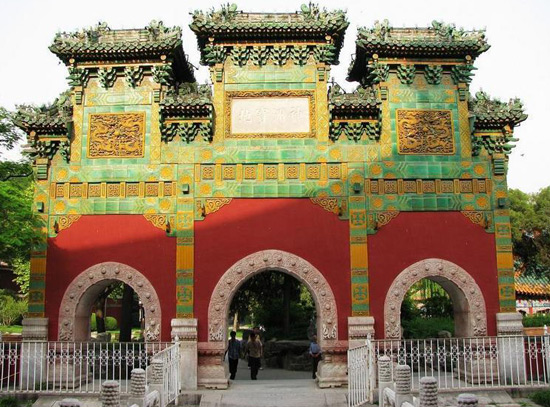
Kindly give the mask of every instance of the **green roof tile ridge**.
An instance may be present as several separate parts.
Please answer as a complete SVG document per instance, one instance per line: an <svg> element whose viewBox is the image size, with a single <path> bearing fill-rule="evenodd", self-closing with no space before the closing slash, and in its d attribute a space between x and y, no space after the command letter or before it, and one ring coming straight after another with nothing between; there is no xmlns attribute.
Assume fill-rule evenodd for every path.
<svg viewBox="0 0 550 407"><path fill-rule="evenodd" d="M476 127L491 127L496 126L501 127L508 124L513 127L518 125L529 117L525 114L523 104L519 98L515 98L511 99L507 102L502 102L497 99L492 99L486 92L478 91L475 95L475 97L470 99L469 106L470 110L475 116Z"/></svg>
<svg viewBox="0 0 550 407"><path fill-rule="evenodd" d="M467 54L474 57L489 49L490 45L486 41L484 30L475 30L467 31L452 24L448 24L438 21L433 21L431 27L416 28L403 28L391 27L387 19L381 22L376 20L374 27L370 28L363 27L358 29L357 46L373 53L377 53L381 56L399 54L403 55L412 53L416 54L431 53L442 54L447 53L454 54Z"/></svg>

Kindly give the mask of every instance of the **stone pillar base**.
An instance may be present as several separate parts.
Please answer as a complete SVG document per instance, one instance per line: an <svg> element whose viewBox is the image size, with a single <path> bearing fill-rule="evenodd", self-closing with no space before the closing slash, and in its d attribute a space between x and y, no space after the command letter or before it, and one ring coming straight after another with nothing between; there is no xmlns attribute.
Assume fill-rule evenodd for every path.
<svg viewBox="0 0 550 407"><path fill-rule="evenodd" d="M24 318L22 322L23 328L22 333L21 360L20 368L21 374L19 378L21 388L33 389L35 385L39 385L41 380L45 380L47 369L47 354L48 348L47 344L48 336L48 318Z"/></svg>
<svg viewBox="0 0 550 407"><path fill-rule="evenodd" d="M354 348L365 344L368 338L374 339L375 330L374 329L374 317L370 316L363 317L348 317L348 331L349 349Z"/></svg>
<svg viewBox="0 0 550 407"><path fill-rule="evenodd" d="M523 338L523 334L522 315L518 312L511 313L496 313L499 354L498 359L500 379L505 383L510 383L521 384L526 382L527 378L525 362L525 344Z"/></svg>
<svg viewBox="0 0 550 407"><path fill-rule="evenodd" d="M223 342L202 342L198 344L198 386L211 389L227 389L229 386L229 375L222 360L225 350Z"/></svg>
<svg viewBox="0 0 550 407"><path fill-rule="evenodd" d="M173 341L178 341L180 345L180 386L181 390L196 390L198 385L198 359L197 336L197 319L188 318L190 319L180 318L182 319L171 319L171 326L172 327L171 336Z"/></svg>
<svg viewBox="0 0 550 407"><path fill-rule="evenodd" d="M348 384L347 369L347 353L348 345L347 341L339 341L328 346L325 342L326 349L323 349L323 359L319 364L317 372L317 381L320 388L340 387Z"/></svg>

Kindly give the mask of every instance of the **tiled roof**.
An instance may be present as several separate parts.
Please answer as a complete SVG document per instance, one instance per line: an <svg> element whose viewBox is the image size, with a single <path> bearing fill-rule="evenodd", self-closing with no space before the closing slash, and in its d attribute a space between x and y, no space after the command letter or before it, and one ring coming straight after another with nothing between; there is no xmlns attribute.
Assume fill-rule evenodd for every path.
<svg viewBox="0 0 550 407"><path fill-rule="evenodd" d="M38 107L22 105L24 106L19 106L15 118L15 124L29 134L32 130L38 134L48 135L61 134L67 133L67 122L70 118L72 114L72 106L67 92L63 92L51 105Z"/></svg>
<svg viewBox="0 0 550 407"><path fill-rule="evenodd" d="M462 57L469 55L474 58L489 48L483 31L467 31L459 29L452 25L434 21L431 27L419 28L402 28L390 27L388 21L377 22L373 28L362 28L358 29L357 47L365 50L368 55L376 54L380 57L428 56L432 57L443 56Z"/></svg>
<svg viewBox="0 0 550 407"><path fill-rule="evenodd" d="M187 114L200 115L207 115L211 113L213 109L212 104L212 100L211 89L209 85L197 85L193 83L180 88L178 92L174 92L168 93L161 103L161 111L164 117L174 117Z"/></svg>
<svg viewBox="0 0 550 407"><path fill-rule="evenodd" d="M336 111L343 112L347 111L352 112L359 112L376 111L380 108L381 102L373 88L366 88L358 87L353 93L346 93L336 84L331 86L329 93L329 107L331 111Z"/></svg>
<svg viewBox="0 0 550 407"><path fill-rule="evenodd" d="M474 98L470 100L469 107L472 112L475 116L475 125L476 129L500 129L507 125L514 127L529 117L524 112L523 104L518 98L512 99L508 102L502 102L496 99L491 99L485 92L479 91Z"/></svg>
<svg viewBox="0 0 550 407"><path fill-rule="evenodd" d="M516 272L515 277L515 287L516 293L518 297L523 297L550 298L550 278L543 276L526 275L526 274L520 272Z"/></svg>
<svg viewBox="0 0 550 407"><path fill-rule="evenodd" d="M104 23L100 23L95 27L72 33L58 33L49 49L66 63L72 58L78 60L105 59L109 60L123 58L158 57L164 54L172 55L176 48L181 47L181 29L177 27L165 27L162 22L153 22L143 29L112 30Z"/></svg>
<svg viewBox="0 0 550 407"><path fill-rule="evenodd" d="M294 13L251 13L238 11L235 4L223 6L218 10L213 10L207 13L195 10L190 28L196 33L200 48L204 47L210 38L214 38L215 42L226 40L239 40L285 38L299 40L318 40L324 42L329 35L339 51L341 47L346 29L349 25L345 12L339 10L333 11L322 10L312 3L308 5L302 5L301 10Z"/></svg>

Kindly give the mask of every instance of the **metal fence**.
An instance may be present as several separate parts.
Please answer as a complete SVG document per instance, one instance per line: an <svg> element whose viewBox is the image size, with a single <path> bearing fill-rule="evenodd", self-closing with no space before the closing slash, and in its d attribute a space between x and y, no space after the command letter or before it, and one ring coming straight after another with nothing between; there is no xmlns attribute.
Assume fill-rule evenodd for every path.
<svg viewBox="0 0 550 407"><path fill-rule="evenodd" d="M375 365L373 357L372 346L372 341L368 340L366 345L351 349L349 349L347 354L348 360L348 407L357 407L367 402L373 403L371 388L376 387L374 382L375 376L372 371Z"/></svg>
<svg viewBox="0 0 550 407"><path fill-rule="evenodd" d="M106 380L116 380L120 382L121 393L128 393L130 389L130 373L132 369L139 368L146 369L151 363L152 359L162 351L170 347L172 343L112 343L90 342L0 342L0 394L4 393L85 394L99 394L101 390L101 384Z"/></svg>
<svg viewBox="0 0 550 407"><path fill-rule="evenodd" d="M436 377L440 391L451 390L468 390L498 388L521 388L548 387L550 383L550 335L542 336L511 336L464 338L427 339L415 340L368 340L362 347L351 350L348 354L349 406L356 406L373 400L376 380L377 362L379 356L385 355L390 356L392 372L396 365L409 365L413 370L412 383L412 391L418 391L420 378L426 376ZM358 366L362 363L368 366Z"/></svg>
<svg viewBox="0 0 550 407"><path fill-rule="evenodd" d="M162 391L161 400L161 405L163 406L167 405L176 400L179 393L180 364L179 343L176 343L161 351L154 355L154 363L158 363L161 367L162 371L161 376Z"/></svg>

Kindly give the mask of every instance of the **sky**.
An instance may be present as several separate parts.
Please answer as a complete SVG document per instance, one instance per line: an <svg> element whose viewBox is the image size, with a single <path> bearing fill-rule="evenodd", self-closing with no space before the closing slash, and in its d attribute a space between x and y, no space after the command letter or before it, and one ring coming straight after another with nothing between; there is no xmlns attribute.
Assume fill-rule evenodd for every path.
<svg viewBox="0 0 550 407"><path fill-rule="evenodd" d="M470 87L472 93L482 89L492 96L504 101L517 96L522 100L529 118L516 129L515 136L520 139L510 158L508 178L509 187L533 193L550 184L550 137L546 121L550 115L550 44L550 0L473 0L447 1L441 0L331 1L317 1L321 7L346 10L350 23L340 57L340 65L333 67L331 74L334 80L350 92L357 84L345 82L346 72L354 52L357 27L371 27L375 21L388 19L392 26L429 26L433 20L445 21L467 29L485 29L491 48L476 60L477 71ZM0 27L0 105L12 111L19 104L42 104L51 102L68 87L66 67L47 49L58 31L72 31L96 25L100 21L106 21L111 28L142 28L152 20L161 20L168 26L180 25L183 29L183 47L191 63L198 68L195 74L199 82L204 83L208 78L208 68L200 66L196 39L189 27L192 10L218 8L222 2L206 0L171 1L167 0L96 0L92 1L58 0L0 0L0 14L3 18ZM279 1L242 0L237 2L239 10L262 12L292 12L298 10L302 1ZM2 152L4 158L17 158L17 151Z"/></svg>

